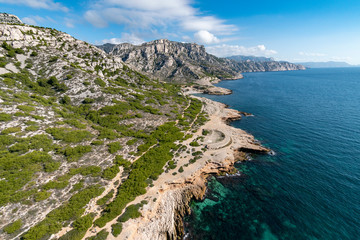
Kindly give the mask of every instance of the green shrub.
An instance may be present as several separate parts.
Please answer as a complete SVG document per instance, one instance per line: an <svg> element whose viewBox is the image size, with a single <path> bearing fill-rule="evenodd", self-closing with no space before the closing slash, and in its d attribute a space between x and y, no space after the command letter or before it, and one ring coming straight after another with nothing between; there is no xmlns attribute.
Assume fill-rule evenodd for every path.
<svg viewBox="0 0 360 240"><path fill-rule="evenodd" d="M110 234L104 229L105 230L101 230L97 235L92 237L86 238L86 240L106 240L108 235Z"/></svg>
<svg viewBox="0 0 360 240"><path fill-rule="evenodd" d="M114 160L114 164L118 166L124 166L122 167L126 168L130 167L131 164L132 163L124 159L121 155L117 155Z"/></svg>
<svg viewBox="0 0 360 240"><path fill-rule="evenodd" d="M184 170L182 166L181 166L178 171L180 173L182 173Z"/></svg>
<svg viewBox="0 0 360 240"><path fill-rule="evenodd" d="M94 216L92 214L88 214L74 221L73 225L74 229L66 233L66 234L59 238L59 240L80 240L85 236L87 229L91 227L93 220Z"/></svg>
<svg viewBox="0 0 360 240"><path fill-rule="evenodd" d="M119 236L122 230L122 223L118 223L114 224L110 227L112 227L112 234L115 238L116 236L117 238L118 234Z"/></svg>
<svg viewBox="0 0 360 240"><path fill-rule="evenodd" d="M35 111L35 108L31 106L24 105L21 105L17 106L17 109L21 110L25 112L28 112Z"/></svg>
<svg viewBox="0 0 360 240"><path fill-rule="evenodd" d="M50 128L46 129L46 132L50 134L54 137L55 140L61 140L68 143L78 143L86 139L88 139L92 136L90 132L82 130L74 130L67 128Z"/></svg>
<svg viewBox="0 0 360 240"><path fill-rule="evenodd" d="M4 113L0 113L0 121L8 121L12 120L12 116L10 114Z"/></svg>
<svg viewBox="0 0 360 240"><path fill-rule="evenodd" d="M91 98L86 98L81 102L84 104L91 104L95 102L95 100Z"/></svg>
<svg viewBox="0 0 360 240"><path fill-rule="evenodd" d="M116 165L109 167L105 169L104 170L102 174L102 178L104 178L110 180L114 178L119 172L120 171L118 166Z"/></svg>
<svg viewBox="0 0 360 240"><path fill-rule="evenodd" d="M140 204L135 204L137 205L132 205L128 206L123 214L119 217L117 221L121 222L125 222L129 220L129 219L133 219L137 218L141 216L141 213L138 211L139 209L142 205Z"/></svg>
<svg viewBox="0 0 360 240"><path fill-rule="evenodd" d="M126 144L130 146L135 144L138 140L139 139L134 138L136 139L132 139L126 142Z"/></svg>
<svg viewBox="0 0 360 240"><path fill-rule="evenodd" d="M73 175L80 174L84 176L89 176L95 177L100 176L102 170L101 167L97 166L83 166L85 167L75 168L71 168L69 172L70 175Z"/></svg>
<svg viewBox="0 0 360 240"><path fill-rule="evenodd" d="M13 49L11 45L10 45L6 42L5 41L2 43L2 47L6 50L8 51Z"/></svg>
<svg viewBox="0 0 360 240"><path fill-rule="evenodd" d="M196 141L194 141L190 143L190 146L196 147L201 145Z"/></svg>
<svg viewBox="0 0 360 240"><path fill-rule="evenodd" d="M61 98L60 103L66 105L70 105L71 104L71 100L69 96L65 95L64 95L62 99Z"/></svg>
<svg viewBox="0 0 360 240"><path fill-rule="evenodd" d="M22 223L21 219L19 219L14 222L10 224L3 228L3 229L7 234L11 234L15 232L21 228L22 224Z"/></svg>
<svg viewBox="0 0 360 240"><path fill-rule="evenodd" d="M86 125L82 123L81 124L78 120L74 119L68 119L70 120L65 120L64 122L77 128L81 129L85 129L86 127Z"/></svg>
<svg viewBox="0 0 360 240"><path fill-rule="evenodd" d="M34 198L36 202L39 202L45 200L51 196L51 192L43 191L38 192L36 193Z"/></svg>
<svg viewBox="0 0 360 240"><path fill-rule="evenodd" d="M101 206L106 204L113 196L114 194L114 190L112 189L111 191L102 198L97 201L97 205Z"/></svg>
<svg viewBox="0 0 360 240"><path fill-rule="evenodd" d="M13 50L9 50L7 54L8 57L15 57L16 53L15 54L15 50L11 49Z"/></svg>
<svg viewBox="0 0 360 240"><path fill-rule="evenodd" d="M91 146L78 146L74 147L69 147L65 148L64 153L64 154L69 162L73 162L78 160L86 153L91 152L92 148Z"/></svg>
<svg viewBox="0 0 360 240"><path fill-rule="evenodd" d="M96 84L101 87L105 87L106 85L106 84L101 78L97 78L94 80L95 84Z"/></svg>
<svg viewBox="0 0 360 240"><path fill-rule="evenodd" d="M38 54L36 51L33 51L30 55L31 57L35 57L39 55Z"/></svg>
<svg viewBox="0 0 360 240"><path fill-rule="evenodd" d="M76 229L80 231L85 231L92 226L92 222L94 217L91 213L80 218L73 222L72 226Z"/></svg>
<svg viewBox="0 0 360 240"><path fill-rule="evenodd" d="M29 148L32 149L36 149L38 150L43 149L43 151L47 152L53 149L52 143L53 143L49 136L45 134L38 134L40 135L36 135L30 138L30 143Z"/></svg>
<svg viewBox="0 0 360 240"><path fill-rule="evenodd" d="M49 62L55 62L60 58L57 56L52 56L49 60Z"/></svg>
<svg viewBox="0 0 360 240"><path fill-rule="evenodd" d="M3 135L14 133L19 132L21 131L21 127L10 127L5 129L0 133L3 134L5 134Z"/></svg>
<svg viewBox="0 0 360 240"><path fill-rule="evenodd" d="M17 48L13 50L15 50L15 53L20 54L24 54L25 53L24 50L20 49L21 48Z"/></svg>
<svg viewBox="0 0 360 240"><path fill-rule="evenodd" d="M42 188L42 189L46 190L55 189L63 189L68 186L69 182L67 181L59 181L61 182L55 181L49 181L49 182L43 185Z"/></svg>
<svg viewBox="0 0 360 240"><path fill-rule="evenodd" d="M118 142L112 142L114 143L110 143L106 146L108 146L108 149L109 153L113 154L122 149L122 145Z"/></svg>
<svg viewBox="0 0 360 240"><path fill-rule="evenodd" d="M99 140L96 140L92 141L91 145L97 146L105 144L104 143L104 141Z"/></svg>
<svg viewBox="0 0 360 240"><path fill-rule="evenodd" d="M9 152L14 153L12 152L16 152L20 154L26 153L29 149L29 147L27 143L17 143L13 145L9 148Z"/></svg>

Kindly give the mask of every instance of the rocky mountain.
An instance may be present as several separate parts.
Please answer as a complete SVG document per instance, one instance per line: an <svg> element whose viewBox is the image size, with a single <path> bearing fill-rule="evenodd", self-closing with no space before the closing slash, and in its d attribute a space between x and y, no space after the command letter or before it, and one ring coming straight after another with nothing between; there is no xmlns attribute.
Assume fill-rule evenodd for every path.
<svg viewBox="0 0 360 240"><path fill-rule="evenodd" d="M235 65L231 61L217 57L213 55L206 53L204 46L191 43L182 43L171 41L164 39L160 39L137 46L126 43L117 45L107 44L100 46L99 47L108 53L121 58L123 62L141 72L150 74L160 79L179 82L187 82L203 78L208 76L218 78L231 78L237 75L238 71Z"/></svg>
<svg viewBox="0 0 360 240"><path fill-rule="evenodd" d="M10 14L4 13L0 13L0 23L17 24L22 24L22 22L17 16Z"/></svg>
<svg viewBox="0 0 360 240"><path fill-rule="evenodd" d="M246 61L259 62L267 62L276 61L272 58L263 57L251 56L237 55L233 55L235 56L226 57L227 59L234 60L238 62Z"/></svg>
<svg viewBox="0 0 360 240"><path fill-rule="evenodd" d="M119 56L125 63L139 71L153 75L160 79L169 81L184 82L195 81L207 77L215 79L235 79L241 77L240 72L269 71L276 71L295 70L306 69L302 66L293 64L286 62L278 62L274 61L266 62L241 61L239 62L231 59L223 58L219 58L206 52L205 47L194 43L183 43L171 41L164 39L152 41L138 46L126 43L117 45L110 44L106 44L98 47L110 54L115 56Z"/></svg>
<svg viewBox="0 0 360 240"><path fill-rule="evenodd" d="M107 54L103 51L85 42L76 39L67 34L54 29L12 24L0 24L0 213L0 239L69 239L74 240L97 235L88 229L93 226L107 236L112 228L114 237L120 234L122 223L139 215L139 210L147 201L134 205L129 204L138 196L145 193L154 180L167 169L176 168L176 161L172 161L172 156L177 152L185 132L195 130L206 120L201 101L183 95L179 86L172 85L154 80L125 65L119 57ZM115 221L124 212L126 220ZM149 201L157 202L150 197Z"/></svg>

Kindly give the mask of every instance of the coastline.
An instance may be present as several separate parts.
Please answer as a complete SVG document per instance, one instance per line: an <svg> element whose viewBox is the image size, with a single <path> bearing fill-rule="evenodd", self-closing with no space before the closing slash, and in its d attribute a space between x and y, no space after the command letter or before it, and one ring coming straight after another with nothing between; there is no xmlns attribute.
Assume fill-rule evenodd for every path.
<svg viewBox="0 0 360 240"><path fill-rule="evenodd" d="M253 136L240 129L227 125L232 121L241 119L242 115L248 114L233 109L229 109L226 105L206 98L191 96L200 99L204 104L204 110L209 116L210 120L198 129L193 136L182 143L184 145L195 150L206 149L202 157L190 165L189 161L193 156L188 152L183 152L173 159L178 166L174 169L161 175L158 180L153 182L154 186L148 189L147 193L135 199L131 204L137 204L144 200L149 202L140 209L142 217L135 219L131 219L123 224L123 229L120 235L116 238L109 235L109 239L179 239L184 235L183 217L191 212L189 204L192 199L200 200L204 197L206 190L206 184L209 176L235 172L234 163L238 161L245 161L248 153L268 153L270 150L262 146L255 140ZM204 141L198 141L200 146L191 148L190 143L200 138ZM183 172L178 171L180 167L189 164L188 166L183 168ZM209 131L208 135L204 136L202 130ZM111 230L109 223L105 228ZM191 94L195 91L188 91L187 94Z"/></svg>

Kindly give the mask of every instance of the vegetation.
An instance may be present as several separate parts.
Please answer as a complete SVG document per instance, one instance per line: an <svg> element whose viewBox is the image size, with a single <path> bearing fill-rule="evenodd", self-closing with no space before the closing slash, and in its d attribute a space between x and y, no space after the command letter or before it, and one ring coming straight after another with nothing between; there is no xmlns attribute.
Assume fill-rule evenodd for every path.
<svg viewBox="0 0 360 240"><path fill-rule="evenodd" d="M105 209L101 217L96 220L95 224L102 227L109 221L113 219L120 214L127 203L135 199L136 196L144 194L146 192L145 188L147 187L147 179L156 179L163 172L163 168L166 162L172 159L173 156L171 151L177 148L173 142L182 138L184 134L175 125L175 123L166 123L156 129L152 135L158 142L158 146L151 149L137 160L134 164L128 178L124 183L120 185L118 194L115 198Z"/></svg>
<svg viewBox="0 0 360 240"><path fill-rule="evenodd" d="M88 131L80 130L73 130L69 128L50 128L46 129L46 132L50 134L54 137L55 140L61 140L68 143L78 143L86 139L88 139L93 136Z"/></svg>
<svg viewBox="0 0 360 240"><path fill-rule="evenodd" d="M8 233L6 234L11 234L15 232L21 228L22 224L22 222L20 218L19 220L17 220L14 222L8 225L3 228L4 232Z"/></svg>
<svg viewBox="0 0 360 240"><path fill-rule="evenodd" d="M80 218L79 218L75 221L74 221L72 225L73 229L58 239L61 240L80 240L85 236L87 229L91 227L92 225L93 220L94 216L93 214L88 214L84 216Z"/></svg>
<svg viewBox="0 0 360 240"><path fill-rule="evenodd" d="M83 239L87 230L93 223L94 215L84 215L84 207L92 199L102 193L103 189L95 183L105 184L121 172L125 180L117 181L118 191L112 190L96 202L104 209L96 224L102 226L111 219L116 219L123 211L127 204L140 195L146 192L146 188L167 168L174 169L176 165L172 158L178 147L174 142L184 139L183 133L201 111L201 105L195 100L191 100L191 106L181 119L182 110L188 103L186 98L178 94L181 87L151 79L125 66L120 70L94 48L83 43L68 41L61 37L61 33L52 29L38 28L35 32L30 30L25 33L41 43L37 46L14 48L7 41L1 44L3 55L0 59L0 68L12 63L17 67L18 73L12 72L0 75L0 98L3 109L0 109L0 122L4 124L0 136L0 200L0 206L16 203L34 205L34 209L41 207L54 207L53 202L61 200L60 196L66 195L68 200L51 212L20 238L24 240L35 239L47 239L50 235L59 231L62 227L70 225L73 229L59 239ZM142 205L130 205L118 219L122 221L140 216L139 209ZM41 37L35 34L39 31L44 31L62 45L55 48ZM4 228L4 232L16 234L22 225L12 221ZM120 222L112 225L112 234L117 237L123 228ZM114 156L121 151L125 155L142 156L132 163L120 155ZM16 54L31 54L23 65L16 59ZM109 234L104 231L89 239L104 239ZM93 157L92 150L101 152L101 157ZM179 125L169 121L175 121L179 118ZM151 122L144 119L151 115ZM126 148L122 149L122 143L126 142ZM159 127L158 122L167 122ZM73 54L63 54L63 50ZM67 166L58 171L61 166Z"/></svg>
<svg viewBox="0 0 360 240"><path fill-rule="evenodd" d="M111 143L107 145L108 147L108 149L109 153L113 154L122 149L122 147L120 143L118 142L114 142L112 143Z"/></svg>
<svg viewBox="0 0 360 240"><path fill-rule="evenodd" d="M52 234L57 232L65 225L67 221L79 219L84 211L83 207L93 198L101 194L104 189L99 187L95 185L87 188L76 194L72 196L68 202L64 204L60 207L54 210L47 215L45 219L30 229L27 233L23 235L23 239L26 240L41 239Z"/></svg>
<svg viewBox="0 0 360 240"><path fill-rule="evenodd" d="M127 207L125 211L118 219L119 222L125 222L129 220L129 219L133 219L137 218L141 216L141 213L138 211L141 206L142 208L142 204L137 204L135 205L131 205Z"/></svg>
<svg viewBox="0 0 360 240"><path fill-rule="evenodd" d="M78 145L80 146L72 147L68 147L64 149L64 154L67 158L68 161L71 162L79 160L85 153L91 152L92 148L91 146L84 146Z"/></svg>
<svg viewBox="0 0 360 240"><path fill-rule="evenodd" d="M104 229L105 230L100 231L97 235L92 237L86 238L86 240L106 240L109 233Z"/></svg>
<svg viewBox="0 0 360 240"><path fill-rule="evenodd" d="M97 205L101 205L100 206L104 205L112 198L114 194L114 190L112 189L111 191L102 198L97 201Z"/></svg>
<svg viewBox="0 0 360 240"><path fill-rule="evenodd" d="M112 227L112 234L115 238L116 236L117 238L118 234L119 236L122 230L122 223L115 223L117 224L113 224Z"/></svg>

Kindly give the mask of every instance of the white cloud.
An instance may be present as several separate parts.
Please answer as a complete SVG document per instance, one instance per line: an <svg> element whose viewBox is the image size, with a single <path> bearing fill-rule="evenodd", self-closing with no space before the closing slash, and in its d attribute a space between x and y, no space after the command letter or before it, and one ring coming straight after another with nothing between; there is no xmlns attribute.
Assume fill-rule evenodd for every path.
<svg viewBox="0 0 360 240"><path fill-rule="evenodd" d="M37 15L35 16L30 16L22 18L22 21L27 24L32 25L39 25L39 23L50 22L54 22L52 23L56 22L51 18L47 16L45 18Z"/></svg>
<svg viewBox="0 0 360 240"><path fill-rule="evenodd" d="M236 55L244 55L263 56L269 56L277 54L277 51L273 50L268 50L264 45L260 45L252 47L246 47L237 45L233 45L221 44L223 45L219 45L206 47L206 50L210 53L215 55L219 57L224 57Z"/></svg>
<svg viewBox="0 0 360 240"><path fill-rule="evenodd" d="M111 23L121 24L128 28L135 29L150 30L151 28L162 27L166 30L167 28L176 26L181 30L197 32L203 30L217 34L230 34L238 29L234 25L226 24L224 20L219 19L213 16L205 16L197 9L191 6L192 0L151 0L97 0L86 13L84 16L86 20L96 27L104 27Z"/></svg>
<svg viewBox="0 0 360 240"><path fill-rule="evenodd" d="M299 55L303 56L316 57L322 57L327 55L322 53L307 52L299 52Z"/></svg>
<svg viewBox="0 0 360 240"><path fill-rule="evenodd" d="M74 20L69 18L64 18L65 24L68 28L74 28L75 26Z"/></svg>
<svg viewBox="0 0 360 240"><path fill-rule="evenodd" d="M119 44L122 43L130 43L135 45L139 45L145 42L144 40L134 34L124 33L123 33L121 37L122 38L116 38L106 39L102 40L103 45L105 43Z"/></svg>
<svg viewBox="0 0 360 240"><path fill-rule="evenodd" d="M13 4L20 5L24 5L28 6L32 8L40 9L57 10L67 12L69 9L61 4L62 3L55 2L52 0L8 0L0 0L0 3Z"/></svg>
<svg viewBox="0 0 360 240"><path fill-rule="evenodd" d="M195 41L202 44L212 44L219 43L220 41L216 36L209 32L205 30L200 30L194 34Z"/></svg>
<svg viewBox="0 0 360 240"><path fill-rule="evenodd" d="M102 28L100 27L106 27L108 25L106 21L102 18L102 16L95 11L94 10L90 10L86 12L84 16L87 21L96 27Z"/></svg>
<svg viewBox="0 0 360 240"><path fill-rule="evenodd" d="M22 21L27 24L32 25L33 25L37 26L38 24L35 19L34 19L30 17L25 17L21 19L23 20Z"/></svg>

